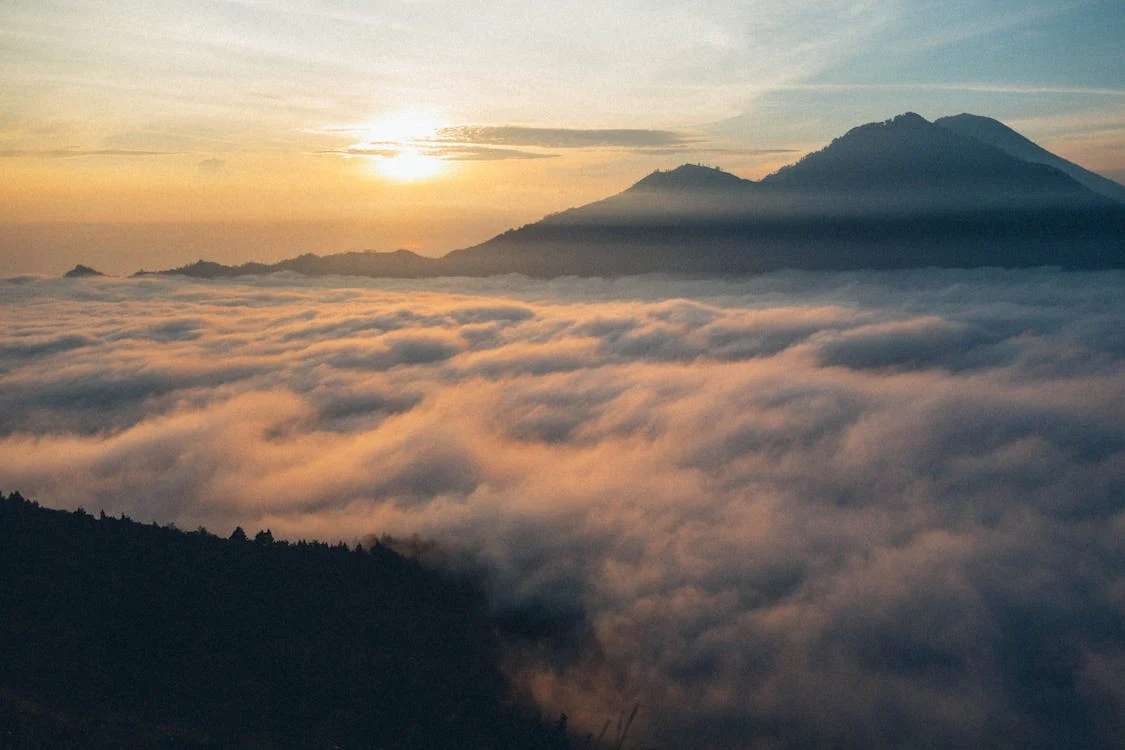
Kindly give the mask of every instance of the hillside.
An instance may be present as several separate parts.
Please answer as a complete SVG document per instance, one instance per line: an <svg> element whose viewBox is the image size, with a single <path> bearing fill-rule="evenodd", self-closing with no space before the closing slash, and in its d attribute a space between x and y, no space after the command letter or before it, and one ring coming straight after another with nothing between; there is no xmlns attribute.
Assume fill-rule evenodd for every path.
<svg viewBox="0 0 1125 750"><path fill-rule="evenodd" d="M1014 157L1028 162L1048 165L1062 172L1087 188L1119 203L1125 203L1125 186L1082 167L1052 153L995 119L966 113L940 118L934 121L935 125L995 147Z"/></svg>
<svg viewBox="0 0 1125 750"><path fill-rule="evenodd" d="M231 539L120 519L49 510L13 494L0 500L0 744L7 748L74 747L437 748L566 748L566 733L514 704L498 664L496 625L488 616L482 596L472 586L425 570L382 544L363 551L316 543L274 541L267 530L248 540L238 529Z"/></svg>

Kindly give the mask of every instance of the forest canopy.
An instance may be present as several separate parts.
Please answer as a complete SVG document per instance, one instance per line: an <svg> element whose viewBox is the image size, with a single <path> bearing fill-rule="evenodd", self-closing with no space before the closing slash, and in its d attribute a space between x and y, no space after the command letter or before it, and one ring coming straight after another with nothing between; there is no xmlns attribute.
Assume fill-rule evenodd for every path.
<svg viewBox="0 0 1125 750"><path fill-rule="evenodd" d="M249 537L240 527L228 538L101 515L47 509L14 493L0 499L0 721L5 747L147 747L544 748L569 748L564 721L549 723L517 703L499 666L496 629L480 592L471 583L429 570L378 542L368 548L275 540L268 529Z"/></svg>

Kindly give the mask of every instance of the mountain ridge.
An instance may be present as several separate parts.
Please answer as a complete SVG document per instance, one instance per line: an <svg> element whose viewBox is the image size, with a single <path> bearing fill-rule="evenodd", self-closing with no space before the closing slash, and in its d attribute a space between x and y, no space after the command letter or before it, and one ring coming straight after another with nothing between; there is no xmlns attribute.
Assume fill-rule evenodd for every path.
<svg viewBox="0 0 1125 750"><path fill-rule="evenodd" d="M885 121L856 126L827 146L762 179L762 184L799 192L821 192L835 201L848 200L856 202L863 196L865 210L886 211L890 205L915 209L923 207L948 209L1037 205L1048 206L1109 206L1108 199L1089 190L1052 165L1021 159L991 144L929 122L912 111Z"/></svg>
<svg viewBox="0 0 1125 750"><path fill-rule="evenodd" d="M910 111L887 120L856 126L821 149L755 182L713 167L695 164L654 171L618 194L557 213L439 258L425 258L409 251L348 253L323 257L309 254L270 265L219 266L202 261L169 272L206 277L290 271L312 275L334 274L401 277L472 276L519 273L534 277L623 275L657 272L711 275L753 274L787 268L813 270L1051 265L1081 269L1125 267L1125 203L1091 189L1053 163L1023 159L998 146L957 131L957 118L952 128L935 124ZM1064 166L1070 163L1043 151Z"/></svg>
<svg viewBox="0 0 1125 750"><path fill-rule="evenodd" d="M1054 167L1086 187L1120 203L1125 203L1125 186L1058 156L1043 148L1002 123L992 118L966 113L938 118L934 124L989 144L1025 161L1040 163Z"/></svg>

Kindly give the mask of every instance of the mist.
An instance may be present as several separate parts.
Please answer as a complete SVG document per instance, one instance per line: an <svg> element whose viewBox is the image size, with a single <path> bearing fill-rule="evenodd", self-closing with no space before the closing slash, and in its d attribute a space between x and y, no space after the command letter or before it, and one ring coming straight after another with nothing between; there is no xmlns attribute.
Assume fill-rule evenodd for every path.
<svg viewBox="0 0 1125 750"><path fill-rule="evenodd" d="M644 277L532 280L519 276L421 281L270 276L203 282L171 278L0 281L0 486L51 505L212 530L270 528L276 537L354 541L381 534L428 539L484 576L497 612L542 617L548 638L531 637L508 657L521 686L543 706L596 733L605 719L640 703L632 736L641 748L1108 747L1121 740L1125 722L1125 273L979 269L831 273L785 272L732 281Z"/></svg>

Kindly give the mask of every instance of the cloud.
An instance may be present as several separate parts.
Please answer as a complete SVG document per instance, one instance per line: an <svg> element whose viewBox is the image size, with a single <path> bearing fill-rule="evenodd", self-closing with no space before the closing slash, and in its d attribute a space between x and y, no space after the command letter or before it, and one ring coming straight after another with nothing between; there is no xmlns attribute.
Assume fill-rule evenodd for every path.
<svg viewBox="0 0 1125 750"><path fill-rule="evenodd" d="M498 322L509 323L516 323L533 319L536 315L535 310L522 305L493 304L491 305L479 305L457 308L450 313L452 319L461 324Z"/></svg>
<svg viewBox="0 0 1125 750"><path fill-rule="evenodd" d="M819 362L824 365L838 365L858 369L900 368L911 369L935 366L961 370L978 366L995 365L1003 361L1005 353L994 349L1005 339L978 326L948 321L934 317L923 317L904 322L880 323L829 336L818 346Z"/></svg>
<svg viewBox="0 0 1125 750"><path fill-rule="evenodd" d="M223 173L226 169L227 164L225 160L213 158L209 158L199 162L198 169L202 174L214 175Z"/></svg>
<svg viewBox="0 0 1125 750"><path fill-rule="evenodd" d="M343 431L351 431L358 420L366 420L370 425L372 416L387 416L407 412L419 403L420 396L408 394L387 394L376 392L330 393L321 393L316 398L320 423L324 429L337 429Z"/></svg>
<svg viewBox="0 0 1125 750"><path fill-rule="evenodd" d="M409 335L398 337L386 336L380 339L378 346L374 348L362 347L352 347L324 357L323 361L338 367L365 370L384 370L397 366L409 366L426 365L448 360L460 351L459 341L445 336L429 336Z"/></svg>
<svg viewBox="0 0 1125 750"><path fill-rule="evenodd" d="M401 154L405 149L426 156L451 161L485 161L554 158L555 154L525 151L521 150L470 145L455 144L451 145L428 145L421 148L410 143L404 144L393 143L389 144L373 144L349 147L345 149L323 152L355 156L373 156L392 158Z"/></svg>
<svg viewBox="0 0 1125 750"><path fill-rule="evenodd" d="M12 340L0 345L0 363L10 360L28 359L32 358L52 355L57 353L92 345L95 341L80 335L64 335L51 337L34 336L29 338Z"/></svg>
<svg viewBox="0 0 1125 750"><path fill-rule="evenodd" d="M392 158L406 151L444 160L459 161L478 161L551 158L559 155L541 149L620 149L644 153L675 153L716 152L760 155L791 152L787 149L730 149L708 146L706 137L699 133L645 129L591 129L508 126L461 125L441 128L428 135L389 140L372 140L346 147L322 152L356 156L374 156ZM365 133L367 128L357 127L330 128L326 132Z"/></svg>
<svg viewBox="0 0 1125 750"><path fill-rule="evenodd" d="M200 319L174 319L165 321L150 327L148 331L148 337L155 341L177 341L192 340L198 338L202 335L200 331L204 324Z"/></svg>
<svg viewBox="0 0 1125 750"><path fill-rule="evenodd" d="M398 144L380 145L375 145L370 144L366 145L352 146L345 149L331 150L320 152L330 154L337 154L349 156L374 156L388 158L392 158L399 155L403 150Z"/></svg>
<svg viewBox="0 0 1125 750"><path fill-rule="evenodd" d="M0 151L0 158L22 158L26 157L51 159L60 158L103 157L140 157L172 155L178 152L122 149L67 149L33 150L9 149Z"/></svg>
<svg viewBox="0 0 1125 750"><path fill-rule="evenodd" d="M642 129L590 129L505 126L478 126L464 125L438 129L431 140L444 143L550 148L643 148L683 146L699 142L703 138L698 134L677 131Z"/></svg>
<svg viewBox="0 0 1125 750"><path fill-rule="evenodd" d="M1125 89L1100 87L1021 85L1011 85L969 82L894 82L890 83L812 83L792 84L773 87L773 91L848 92L881 91L936 91L992 93L1080 95L1112 97L1125 97Z"/></svg>
<svg viewBox="0 0 1125 750"><path fill-rule="evenodd" d="M621 708L642 705L632 737L642 746L711 748L989 746L1097 748L1114 744L1125 712L1125 573L1125 360L1123 274L982 270L828 274L787 272L735 281L647 277L538 281L522 278L403 280L268 278L205 283L179 279L26 280L0 299L6 323L0 341L0 483L45 503L214 529L271 528L277 536L355 540L383 533L436 540L447 558L485 572L492 601L521 639L509 655L512 671L545 708L595 732Z"/></svg>
<svg viewBox="0 0 1125 750"><path fill-rule="evenodd" d="M801 149L781 148L759 148L717 147L713 146L703 147L684 146L680 147L635 149L636 153L669 155L680 154L721 154L735 156L763 156L797 154L801 153Z"/></svg>
<svg viewBox="0 0 1125 750"><path fill-rule="evenodd" d="M426 150L426 154L445 160L458 161L489 161L514 159L519 160L553 158L557 156L556 154L533 152L515 149L488 147L468 145L456 145L452 146L444 146Z"/></svg>

